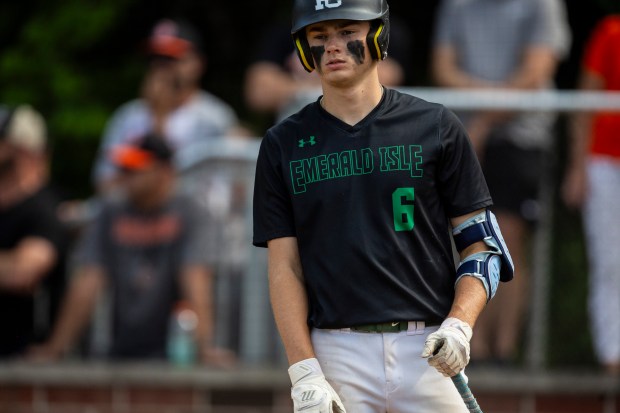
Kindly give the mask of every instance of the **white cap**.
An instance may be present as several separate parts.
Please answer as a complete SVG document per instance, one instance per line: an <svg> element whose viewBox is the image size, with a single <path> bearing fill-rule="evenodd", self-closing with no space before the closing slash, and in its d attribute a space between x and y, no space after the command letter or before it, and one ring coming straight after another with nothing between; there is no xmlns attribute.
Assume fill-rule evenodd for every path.
<svg viewBox="0 0 620 413"><path fill-rule="evenodd" d="M0 109L0 139L4 140L24 149L35 152L41 152L45 150L46 146L47 135L46 124L43 116L29 105L21 105L12 110Z"/></svg>

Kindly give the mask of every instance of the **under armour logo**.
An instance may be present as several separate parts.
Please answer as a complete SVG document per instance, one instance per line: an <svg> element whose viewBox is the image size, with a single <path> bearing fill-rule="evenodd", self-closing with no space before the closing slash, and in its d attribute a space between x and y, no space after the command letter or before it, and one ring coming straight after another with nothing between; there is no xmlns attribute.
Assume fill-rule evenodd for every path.
<svg viewBox="0 0 620 413"><path fill-rule="evenodd" d="M316 390L310 390L308 391L304 391L301 396L301 401L304 402L310 401L313 400L316 392Z"/></svg>
<svg viewBox="0 0 620 413"><path fill-rule="evenodd" d="M306 144L308 144L312 146L316 144L315 137L316 136L310 136L308 140L300 139L298 142L298 147L303 148L304 148Z"/></svg>
<svg viewBox="0 0 620 413"><path fill-rule="evenodd" d="M325 7L330 8L335 8L341 6L342 2L341 0L331 1L333 0L316 0L316 3L315 10L321 10L325 8Z"/></svg>

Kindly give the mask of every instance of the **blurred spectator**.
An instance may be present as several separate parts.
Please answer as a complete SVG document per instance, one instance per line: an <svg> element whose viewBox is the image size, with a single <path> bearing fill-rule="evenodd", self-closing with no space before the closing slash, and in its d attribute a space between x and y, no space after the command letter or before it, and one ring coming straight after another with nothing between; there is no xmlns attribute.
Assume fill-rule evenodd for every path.
<svg viewBox="0 0 620 413"><path fill-rule="evenodd" d="M472 360L506 363L514 362L523 328L522 324L527 303L529 278L528 245L539 215L539 187L545 168L546 155L551 148L556 115L551 113L510 113L494 111L490 112L459 113L479 156L494 202L493 208L502 227L504 236L515 263L516 273L514 281L502 288L477 322L472 341ZM432 72L439 86L455 88L496 89L546 89L554 87L553 80L558 64L569 52L570 36L563 2L559 0L442 0L437 20L432 61Z"/></svg>
<svg viewBox="0 0 620 413"><path fill-rule="evenodd" d="M23 105L15 108L0 108L0 338L0 358L17 356L33 343L45 338L52 323L64 284L64 268L68 237L56 214L60 198L50 183L46 126L43 117L30 106Z"/></svg>
<svg viewBox="0 0 620 413"><path fill-rule="evenodd" d="M120 170L119 186L124 196L106 201L96 218L86 231L76 253L75 274L50 340L45 345L31 349L34 358L54 359L67 353L91 317L96 300L107 286L112 298L112 333L110 357L114 359L161 358L166 357L169 321L172 313L181 299L188 303L197 316L195 339L203 361L211 363L228 364L235 359L230 352L216 349L213 345L212 267L215 261L215 238L210 230L209 215L195 204L193 199L180 195L175 191L176 175L172 162L173 152L161 136L150 134L132 144L116 147L112 153L113 164Z"/></svg>
<svg viewBox="0 0 620 413"><path fill-rule="evenodd" d="M607 372L618 375L620 371L620 278L620 256L617 252L617 247L620 243L620 227L614 205L620 204L620 115L616 113L593 113L582 112L574 115L572 127L572 143L569 162L562 190L564 200L568 206L576 208L583 206L587 250L589 255L589 307L594 345L598 359ZM580 90L591 90L620 91L620 14L605 17L595 28L585 50L579 84Z"/></svg>
<svg viewBox="0 0 620 413"><path fill-rule="evenodd" d="M197 146L210 140L227 136L244 136L248 134L239 124L238 118L232 107L219 98L201 88L201 79L205 71L207 63L201 38L197 30L187 22L164 19L158 22L154 27L147 43L148 65L141 88L141 97L124 104L117 109L107 124L93 173L96 187L103 192L114 183L115 170L108 157L109 150L116 145L126 143L143 135L148 132L154 132L166 136L175 151L175 160L178 165L182 156L193 153Z"/></svg>
<svg viewBox="0 0 620 413"><path fill-rule="evenodd" d="M290 31L290 21L285 23L275 23L265 34L258 44L257 53L253 62L246 70L245 88L245 99L248 106L251 110L269 114L274 116L274 121L278 121L294 113L307 104L315 100L321 94L320 90L321 84L316 72L307 73L296 55ZM398 17L391 15L390 20L390 35L391 39L389 57L379 63L379 70L380 82L386 86L399 86L405 83L407 75L411 70L411 57L413 53L411 49L410 30Z"/></svg>

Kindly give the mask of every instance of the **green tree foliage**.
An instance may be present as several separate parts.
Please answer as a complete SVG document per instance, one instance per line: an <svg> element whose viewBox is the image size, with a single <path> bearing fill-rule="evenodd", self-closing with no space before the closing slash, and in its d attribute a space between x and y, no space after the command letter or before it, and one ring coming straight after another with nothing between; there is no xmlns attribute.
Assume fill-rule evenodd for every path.
<svg viewBox="0 0 620 413"><path fill-rule="evenodd" d="M53 170L56 177L79 195L83 195L90 190L87 172L104 124L114 106L118 104L119 97L133 95L140 66L129 50L111 50L107 40L132 3L128 0L88 1L80 0L57 0L35 3L14 3L4 6L0 21L2 37L6 42L0 49L0 102L11 105L29 103L42 112L47 120L50 139L54 152Z"/></svg>

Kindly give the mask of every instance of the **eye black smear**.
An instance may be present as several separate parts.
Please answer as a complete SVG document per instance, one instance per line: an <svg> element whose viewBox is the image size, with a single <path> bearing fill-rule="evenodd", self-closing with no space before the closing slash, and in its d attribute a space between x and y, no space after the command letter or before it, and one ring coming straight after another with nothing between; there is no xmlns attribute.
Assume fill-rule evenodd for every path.
<svg viewBox="0 0 620 413"><path fill-rule="evenodd" d="M347 48L349 52L356 60L358 64L362 64L364 62L365 56L364 45L362 41L358 40L354 41L352 41L347 43Z"/></svg>
<svg viewBox="0 0 620 413"><path fill-rule="evenodd" d="M310 47L310 52L314 60L318 70L320 71L322 57L325 52L325 50L324 46L314 46Z"/></svg>

